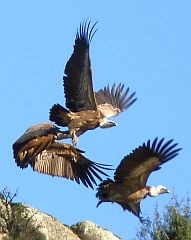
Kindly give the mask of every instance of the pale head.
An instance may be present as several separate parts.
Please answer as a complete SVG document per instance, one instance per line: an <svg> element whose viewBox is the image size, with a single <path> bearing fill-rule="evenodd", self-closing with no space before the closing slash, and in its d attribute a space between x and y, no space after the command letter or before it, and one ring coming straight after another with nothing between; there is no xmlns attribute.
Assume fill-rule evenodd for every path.
<svg viewBox="0 0 191 240"><path fill-rule="evenodd" d="M103 120L105 121L100 122L99 127L102 128L110 128L114 126L118 126L117 125L114 121L109 121L106 119Z"/></svg>
<svg viewBox="0 0 191 240"><path fill-rule="evenodd" d="M165 187L161 185L159 185L156 187L154 186L148 187L148 195L152 197L154 197L164 193L170 193L170 191Z"/></svg>

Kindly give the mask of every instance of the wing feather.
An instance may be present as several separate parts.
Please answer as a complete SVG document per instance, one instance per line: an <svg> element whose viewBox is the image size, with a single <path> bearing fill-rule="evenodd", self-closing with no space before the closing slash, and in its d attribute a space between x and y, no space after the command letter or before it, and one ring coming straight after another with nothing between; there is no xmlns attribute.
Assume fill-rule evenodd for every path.
<svg viewBox="0 0 191 240"><path fill-rule="evenodd" d="M124 84L122 84L120 83L116 88L116 85L114 83L110 90L109 84L108 86L107 86L95 93L96 101L99 109L105 117L112 117L118 115L119 113L124 111L132 105L137 99L138 98L134 98L135 94L135 92L130 95L129 94L129 88L127 88L124 92Z"/></svg>
<svg viewBox="0 0 191 240"><path fill-rule="evenodd" d="M65 178L76 181L78 183L82 182L85 186L93 188L93 184L97 184L95 178L102 181L101 175L108 176L105 172L105 170L113 170L108 167L111 165L100 164L92 161L88 159L83 155L84 151L75 148L71 145L58 142L54 141L61 132L58 128L51 124L47 126L45 125L39 124L27 130L13 145L13 154L18 167L24 168L28 167L29 164L33 169L35 171L53 176L57 176Z"/></svg>
<svg viewBox="0 0 191 240"><path fill-rule="evenodd" d="M80 28L77 32L75 41L74 50L69 60L66 65L65 70L65 74L66 74L63 78L63 82L66 101L66 107L71 110L69 111L76 112L88 110L96 110L97 108L94 94L93 90L92 75L90 58L89 53L89 49L90 43L96 31L95 28L96 23L90 28L90 22L85 21L85 23L80 24Z"/></svg>
<svg viewBox="0 0 191 240"><path fill-rule="evenodd" d="M39 124L38 124L28 128L22 136L18 139L17 139L13 145L13 150L16 151L23 145L27 142L34 138L50 134L51 133L53 134L59 131L59 128L54 125L50 123L41 123Z"/></svg>
<svg viewBox="0 0 191 240"><path fill-rule="evenodd" d="M109 168L105 166L91 161L84 156L76 149L70 145L56 142L54 142L51 146L38 155L35 160L30 163L33 168L33 170L42 173L54 176L62 177L67 179L74 180L78 183L82 182L85 186L93 188L93 184L96 184L95 177L101 181L102 179L98 173L99 173L105 176L109 176L102 170L109 170Z"/></svg>
<svg viewBox="0 0 191 240"><path fill-rule="evenodd" d="M152 143L148 140L146 144L144 143L140 146L134 150L129 155L125 156L117 168L115 172L114 177L116 181L121 181L128 185L131 184L135 186L139 185L139 187L146 187L146 182L148 178L152 171L159 170L161 165L173 158L178 154L181 148L176 148L177 144L172 144L173 140L172 139L168 141L162 145L164 138L159 141L156 137Z"/></svg>
<svg viewBox="0 0 191 240"><path fill-rule="evenodd" d="M52 134L48 134L48 135L37 137L30 140L26 142L24 142L20 144L17 143L13 144L13 153L15 160L15 161L20 168L25 168L27 167L30 160L33 159L40 153L44 150L51 145L54 140L54 135Z"/></svg>
<svg viewBox="0 0 191 240"><path fill-rule="evenodd" d="M152 150L155 150L157 152L159 152L161 146L164 140L164 138L162 138L159 142L156 147L157 148ZM151 146L147 144L148 148L149 147Z"/></svg>
<svg viewBox="0 0 191 240"><path fill-rule="evenodd" d="M140 214L141 212L140 206L140 202L129 202L127 203L117 203L124 209L122 210L127 210L131 212L140 219L141 222Z"/></svg>

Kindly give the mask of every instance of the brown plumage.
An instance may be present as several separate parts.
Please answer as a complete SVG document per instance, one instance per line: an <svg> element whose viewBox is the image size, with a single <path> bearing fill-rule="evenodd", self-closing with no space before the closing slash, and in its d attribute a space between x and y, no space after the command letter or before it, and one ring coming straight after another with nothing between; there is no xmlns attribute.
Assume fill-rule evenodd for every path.
<svg viewBox="0 0 191 240"><path fill-rule="evenodd" d="M172 144L173 140L170 140L164 143L164 137L159 142L157 137L151 144L150 139L145 145L145 143L134 150L129 155L125 156L117 168L114 174L114 180L108 179L104 181L99 185L98 189L96 196L99 200L98 206L103 202L115 202L119 204L123 209L131 212L141 220L140 213L140 204L141 200L148 196L156 196L160 194L169 192L166 188L160 185L157 187L151 187L146 185L149 175L154 171L159 170L161 165L168 161L177 156L181 148L176 148L177 144Z"/></svg>
<svg viewBox="0 0 191 240"><path fill-rule="evenodd" d="M135 93L129 94L129 88L124 91L124 85L120 84L117 86L113 85L111 88L108 86L95 93L93 89L91 65L89 51L90 43L96 31L94 30L96 23L90 28L90 21L80 25L80 29L77 33L75 41L74 50L65 68L65 75L63 79L64 90L66 102L66 109L59 104L55 104L50 110L50 120L54 122L59 126L68 127L71 138L75 146L78 140L77 136L79 136L88 130L94 129L98 127L105 128L111 127L117 125L112 121L110 121L106 118L115 116L129 107L136 101Z"/></svg>
<svg viewBox="0 0 191 240"><path fill-rule="evenodd" d="M30 128L13 144L13 153L15 161L20 168L25 168L29 165L36 171L40 173L48 174L48 175L61 177L76 181L78 183L82 182L85 186L93 188L93 184L96 184L95 177L101 181L102 179L99 174L106 176L108 176L103 170L109 170L108 165L96 163L88 159L83 155L83 151L73 147L69 144L62 143L57 141L56 140L62 137L63 132L59 130L59 128L49 123L42 123L34 126Z"/></svg>

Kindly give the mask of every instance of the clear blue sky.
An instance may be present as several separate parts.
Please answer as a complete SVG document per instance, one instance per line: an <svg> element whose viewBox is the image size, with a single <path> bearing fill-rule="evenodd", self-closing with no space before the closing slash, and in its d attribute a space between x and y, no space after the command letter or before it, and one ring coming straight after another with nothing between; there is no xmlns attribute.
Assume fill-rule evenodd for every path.
<svg viewBox="0 0 191 240"><path fill-rule="evenodd" d="M0 188L8 186L13 193L17 188L19 192L17 200L37 208L54 216L66 224L70 225L82 220L90 220L101 226L113 232L124 239L132 240L139 225L138 219L128 212L123 212L119 205L107 203L96 209L97 200L95 196L95 191L63 179L54 178L36 173L30 169L22 170L16 167L12 155L12 144L28 127L38 123L48 121L49 109L54 103L64 104L64 98L62 84L62 78L65 65L73 50L73 46L76 30L80 23L88 17L92 22L99 21L98 25L99 29L93 39L90 52L91 56L94 84L94 89L97 90L108 84L123 82L132 91L136 91L138 101L128 110L115 119L119 127L105 130L98 129L82 135L78 147L86 151L86 156L94 161L112 164L116 167L121 159L134 148L151 138L159 137L174 138L183 149L179 156L163 166L162 170L155 173L150 177L148 184L153 185L163 184L181 197L186 197L190 190L191 148L191 32L191 1L129 1L99 0L91 1L35 0L31 1L17 0L1 0L0 5L0 27L1 31L0 50L1 87L0 96L1 115L0 122L1 156L0 167L1 171ZM143 216L152 215L153 209L157 201L161 210L169 200L171 195L164 195L157 198L147 198L142 203Z"/></svg>

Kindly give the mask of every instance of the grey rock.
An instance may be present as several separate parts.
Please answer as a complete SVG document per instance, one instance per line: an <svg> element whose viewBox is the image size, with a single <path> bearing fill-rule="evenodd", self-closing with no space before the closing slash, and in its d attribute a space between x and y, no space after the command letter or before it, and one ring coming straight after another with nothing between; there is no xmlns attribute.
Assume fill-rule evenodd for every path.
<svg viewBox="0 0 191 240"><path fill-rule="evenodd" d="M94 223L89 221L83 221L76 224L71 226L71 227L76 234L82 239L80 240L119 240L122 239L116 236L112 233L111 232L100 227Z"/></svg>
<svg viewBox="0 0 191 240"><path fill-rule="evenodd" d="M39 231L44 234L47 240L118 240L122 239L118 237L112 233L98 226L94 223L89 221L83 221L69 227L61 223L53 217L38 210L28 206L23 206L31 222L35 227ZM8 239L8 233L4 219L0 215L0 240ZM1 213L6 217L6 213L11 213L11 207L5 205L5 201L1 199L0 204Z"/></svg>
<svg viewBox="0 0 191 240"><path fill-rule="evenodd" d="M40 231L45 234L47 240L80 240L80 238L76 236L70 228L61 223L53 217L44 213L40 212L37 210L33 208L29 207L27 207L29 212L33 215L33 222L35 226L40 226L39 231Z"/></svg>

